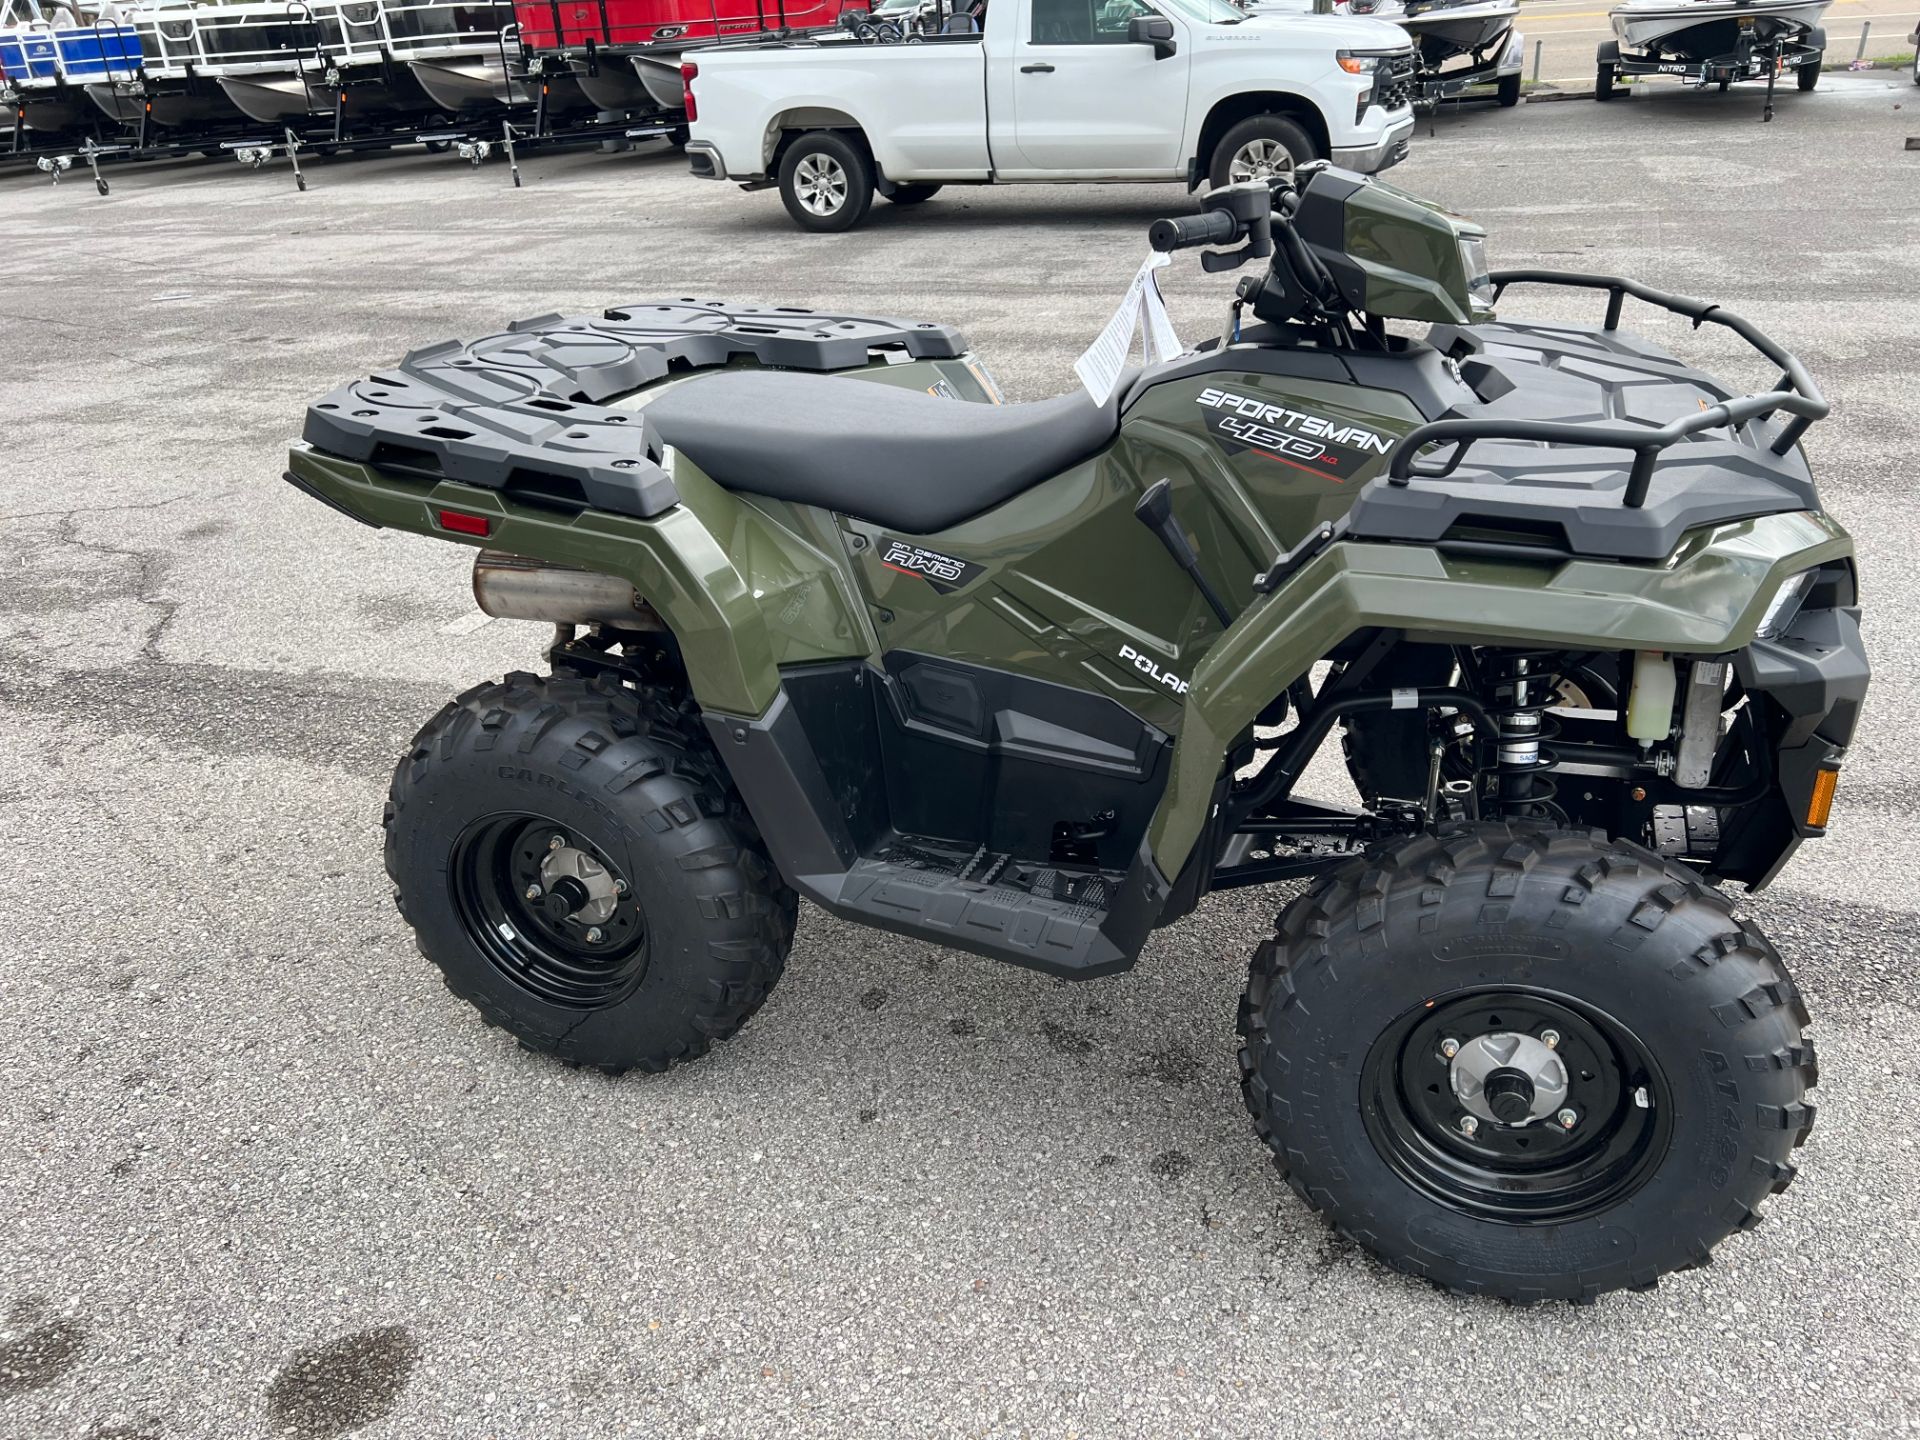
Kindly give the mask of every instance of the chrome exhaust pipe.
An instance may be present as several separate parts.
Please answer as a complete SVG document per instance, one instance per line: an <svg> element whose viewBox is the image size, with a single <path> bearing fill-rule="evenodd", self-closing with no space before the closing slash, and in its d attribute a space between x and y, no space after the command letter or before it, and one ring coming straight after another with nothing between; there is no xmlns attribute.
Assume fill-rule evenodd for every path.
<svg viewBox="0 0 1920 1440"><path fill-rule="evenodd" d="M472 586L477 605L488 616L563 625L605 624L628 630L659 631L665 628L658 615L625 579L494 550L481 550L475 558Z"/></svg>

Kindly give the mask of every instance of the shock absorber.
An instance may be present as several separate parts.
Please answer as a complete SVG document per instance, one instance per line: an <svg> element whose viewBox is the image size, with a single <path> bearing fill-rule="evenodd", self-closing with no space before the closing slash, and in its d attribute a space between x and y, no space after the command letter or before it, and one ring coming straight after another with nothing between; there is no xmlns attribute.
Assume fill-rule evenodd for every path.
<svg viewBox="0 0 1920 1440"><path fill-rule="evenodd" d="M1500 652L1494 659L1493 711L1498 725L1497 766L1499 812L1510 818L1549 818L1558 811L1552 802L1558 790L1555 782L1542 772L1552 767L1556 760L1548 743L1559 733L1559 724L1548 712L1558 692L1558 677L1553 668L1556 657L1548 652Z"/></svg>

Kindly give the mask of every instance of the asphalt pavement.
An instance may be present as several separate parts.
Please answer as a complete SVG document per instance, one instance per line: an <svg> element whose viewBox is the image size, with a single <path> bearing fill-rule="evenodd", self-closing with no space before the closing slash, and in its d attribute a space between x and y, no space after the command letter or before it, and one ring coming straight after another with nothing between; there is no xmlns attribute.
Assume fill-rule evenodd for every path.
<svg viewBox="0 0 1920 1440"><path fill-rule="evenodd" d="M1896 77L1836 76L1762 126L1756 94L1662 94L1444 115L1393 178L1488 224L1496 263L1612 270L1737 307L1802 355L1836 404L1808 442L1829 506L1859 538L1875 684L1832 827L1749 911L1772 932L1809 993L1822 1064L1820 1112L1797 1184L1708 1268L1580 1310L1459 1301L1387 1272L1309 1215L1270 1168L1234 1089L1233 1014L1248 958L1290 891L1232 892L1154 940L1132 974L1076 986L804 914L789 972L762 1013L711 1057L668 1075L607 1080L521 1053L444 990L391 907L376 831L388 765L449 693L537 658L543 631L473 614L464 549L354 526L279 482L306 401L419 345L547 312L681 294L829 306L959 324L1016 400L1059 393L1142 256L1147 222L1186 203L1174 187L954 190L841 238L799 235L771 196L691 179L667 152L532 156L516 191L500 166L418 155L312 165L305 195L285 173L211 162L119 168L105 200L83 182L0 178L0 1086L0 1436L12 1440L698 1436L1857 1436L1920 1430L1920 1024L1914 975L1919 894L1920 368L1919 95ZM1174 322L1190 340L1222 323L1231 282L1179 264L1166 283ZM1771 380L1732 340L1643 312L1631 323L1744 382ZM1512 309L1575 319L1584 302L1554 298Z"/></svg>

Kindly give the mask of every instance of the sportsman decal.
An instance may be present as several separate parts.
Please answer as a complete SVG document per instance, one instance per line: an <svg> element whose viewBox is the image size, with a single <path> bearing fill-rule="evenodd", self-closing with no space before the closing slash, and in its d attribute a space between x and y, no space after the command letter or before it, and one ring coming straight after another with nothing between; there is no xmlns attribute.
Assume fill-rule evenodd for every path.
<svg viewBox="0 0 1920 1440"><path fill-rule="evenodd" d="M1209 432L1227 455L1246 453L1341 483L1372 460L1391 451L1394 441L1362 426L1210 386L1199 394L1196 403L1212 412L1204 419Z"/></svg>
<svg viewBox="0 0 1920 1440"><path fill-rule="evenodd" d="M983 573L984 567L974 563L901 540L883 536L879 539L879 560L887 568L924 579L937 593L946 594L963 587Z"/></svg>

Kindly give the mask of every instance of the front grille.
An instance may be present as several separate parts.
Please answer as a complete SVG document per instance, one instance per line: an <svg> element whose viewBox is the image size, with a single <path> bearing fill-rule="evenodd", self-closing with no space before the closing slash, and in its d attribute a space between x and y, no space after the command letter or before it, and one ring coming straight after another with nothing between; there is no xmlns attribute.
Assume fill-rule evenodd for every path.
<svg viewBox="0 0 1920 1440"><path fill-rule="evenodd" d="M1390 112L1408 107L1412 101L1414 66L1413 58L1410 54L1392 57L1383 61L1377 74L1374 101Z"/></svg>

